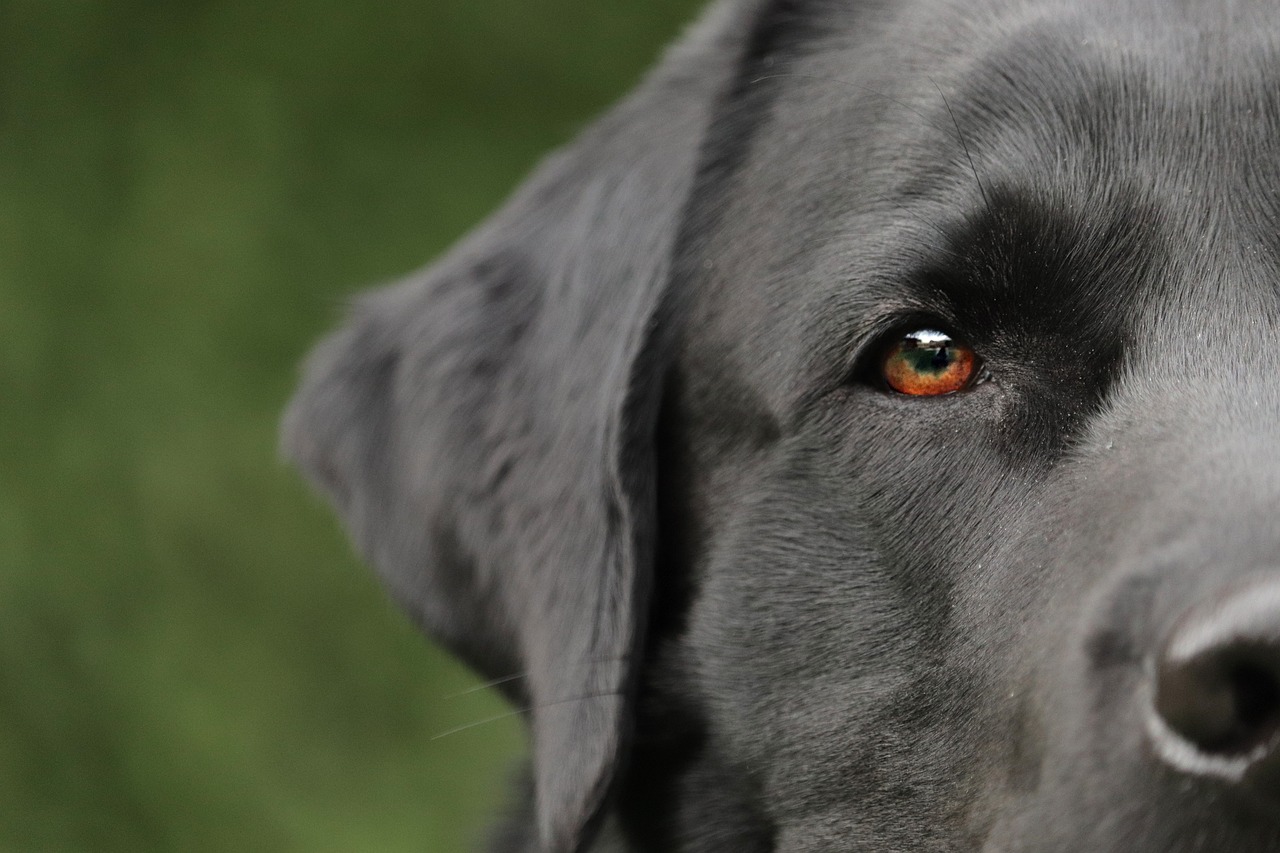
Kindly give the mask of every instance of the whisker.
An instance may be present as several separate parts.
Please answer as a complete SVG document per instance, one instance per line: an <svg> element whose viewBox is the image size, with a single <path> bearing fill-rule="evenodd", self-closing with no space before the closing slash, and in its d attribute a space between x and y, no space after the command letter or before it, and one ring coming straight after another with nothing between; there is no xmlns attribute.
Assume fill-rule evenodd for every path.
<svg viewBox="0 0 1280 853"><path fill-rule="evenodd" d="M972 172L988 213L994 214L985 188L980 178L966 141L964 137L955 114L941 89L931 76L930 81L940 96L955 127L956 133Z"/></svg>
<svg viewBox="0 0 1280 853"><path fill-rule="evenodd" d="M429 740L432 742L482 726L506 719L510 717L525 713L525 709L515 709L510 711L459 726L431 736Z"/></svg>
<svg viewBox="0 0 1280 853"><path fill-rule="evenodd" d="M528 676L524 673L517 673L510 675L497 678L482 683L470 688L444 696L443 698L447 700L451 700L460 698L509 683L523 679Z"/></svg>
<svg viewBox="0 0 1280 853"><path fill-rule="evenodd" d="M528 678L528 672L519 672L499 677L460 691L445 695L442 699L449 700L457 699L506 684ZM583 662L581 666L593 665L607 663L620 663L631 660L631 655L622 655L624 656L593 659Z"/></svg>
<svg viewBox="0 0 1280 853"><path fill-rule="evenodd" d="M529 713L538 710L592 699L623 695L621 691L603 691L598 693L588 694L576 697L517 708L486 718L468 723L431 736L429 740L433 742L437 740L512 717Z"/></svg>

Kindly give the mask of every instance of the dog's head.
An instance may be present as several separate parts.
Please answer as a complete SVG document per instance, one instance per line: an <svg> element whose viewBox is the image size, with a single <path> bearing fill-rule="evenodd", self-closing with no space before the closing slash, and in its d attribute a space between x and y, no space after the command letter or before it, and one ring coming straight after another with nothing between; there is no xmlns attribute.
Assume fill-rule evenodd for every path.
<svg viewBox="0 0 1280 853"><path fill-rule="evenodd" d="M317 351L285 422L288 452L334 500L363 552L423 627L492 679L529 713L536 810L526 850L584 850L602 817L623 849L713 851L1265 851L1280 843L1280 529L1271 516L1280 499L1280 22L1269 3L724 0L633 96L540 170L504 210L431 270L358 302L347 325Z"/></svg>

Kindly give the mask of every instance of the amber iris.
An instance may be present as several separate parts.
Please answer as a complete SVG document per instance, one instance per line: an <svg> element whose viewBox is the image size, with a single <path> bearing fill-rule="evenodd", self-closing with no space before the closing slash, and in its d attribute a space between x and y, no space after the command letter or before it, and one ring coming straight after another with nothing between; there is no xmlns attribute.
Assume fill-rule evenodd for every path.
<svg viewBox="0 0 1280 853"><path fill-rule="evenodd" d="M919 330L904 335L887 350L882 363L883 378L890 388L902 394L914 396L936 396L954 393L966 389L973 384L978 372L978 358L971 348L954 340L945 333L934 330Z"/></svg>

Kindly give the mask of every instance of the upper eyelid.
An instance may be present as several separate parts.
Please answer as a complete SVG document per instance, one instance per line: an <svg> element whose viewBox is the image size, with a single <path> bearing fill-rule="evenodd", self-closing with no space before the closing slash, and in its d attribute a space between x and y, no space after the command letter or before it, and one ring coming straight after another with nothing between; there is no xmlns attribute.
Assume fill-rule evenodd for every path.
<svg viewBox="0 0 1280 853"><path fill-rule="evenodd" d="M977 375L990 377L987 360L969 335L955 323L933 312L894 312L881 315L861 330L844 374L844 383L863 384L883 389L888 386L882 372L882 358L890 348L911 333L925 330L939 332L945 335L955 344L961 345L973 351L977 359Z"/></svg>
<svg viewBox="0 0 1280 853"><path fill-rule="evenodd" d="M855 380L865 371L868 361L888 334L928 326L935 327L962 341L972 340L963 324L958 322L947 294L929 285L917 259L902 262L901 268L861 274L842 273L834 277L839 284L835 293L812 305L808 320L801 323L805 334L820 343L810 350L803 363L809 391L799 394L797 399L816 399Z"/></svg>
<svg viewBox="0 0 1280 853"><path fill-rule="evenodd" d="M883 314L864 327L859 334L852 349L851 357L854 365L862 364L890 342L891 336L902 335L921 330L929 330L944 333L954 340L968 344L971 338L950 319L933 312L918 311Z"/></svg>

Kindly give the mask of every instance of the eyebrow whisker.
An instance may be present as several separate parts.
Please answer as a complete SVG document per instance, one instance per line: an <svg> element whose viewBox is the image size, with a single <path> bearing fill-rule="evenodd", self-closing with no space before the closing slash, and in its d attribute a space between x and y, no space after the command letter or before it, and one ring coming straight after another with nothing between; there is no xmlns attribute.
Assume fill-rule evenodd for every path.
<svg viewBox="0 0 1280 853"><path fill-rule="evenodd" d="M986 208L989 214L995 215L986 191L978 172L968 145L955 114L940 87L931 76L930 81L939 94L956 130L956 134L972 172Z"/></svg>

